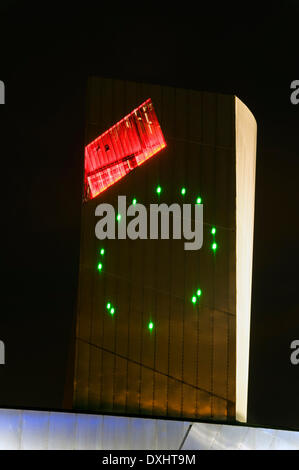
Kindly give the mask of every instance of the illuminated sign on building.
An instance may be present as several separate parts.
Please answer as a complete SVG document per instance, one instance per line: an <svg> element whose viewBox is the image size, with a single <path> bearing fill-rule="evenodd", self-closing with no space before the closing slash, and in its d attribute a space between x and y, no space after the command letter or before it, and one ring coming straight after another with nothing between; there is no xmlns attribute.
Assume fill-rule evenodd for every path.
<svg viewBox="0 0 299 470"><path fill-rule="evenodd" d="M151 99L147 100L118 122L85 147L85 199L94 198L110 186L123 177L137 166L156 154L166 146L165 140L157 119Z"/></svg>

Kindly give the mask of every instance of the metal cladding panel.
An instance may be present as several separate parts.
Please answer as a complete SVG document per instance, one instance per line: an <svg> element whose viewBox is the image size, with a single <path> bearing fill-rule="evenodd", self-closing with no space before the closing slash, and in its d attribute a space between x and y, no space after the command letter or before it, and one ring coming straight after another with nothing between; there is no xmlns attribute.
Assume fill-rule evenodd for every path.
<svg viewBox="0 0 299 470"><path fill-rule="evenodd" d="M231 421L235 416L236 278L236 242L234 97L131 82L93 78L89 82L87 115L86 146L131 111L150 98L167 145L155 156L136 168L96 197L82 204L82 232L76 338L76 356L73 409L87 410L125 415L161 416L188 419L204 418ZM198 197L202 198L204 218L204 241L199 251L184 251L184 240L129 240L98 240L95 235L95 210L99 203L109 203L117 209L117 197L125 194L129 206L134 198L148 208L151 203L195 203ZM194 305L190 300L200 287L202 293ZM115 311L112 316L107 309L107 303L113 304ZM213 241L217 243L216 253L211 248ZM162 189L161 194L154 191L159 184ZM182 187L187 188L184 197L180 192ZM101 271L96 270L99 262L103 264ZM125 216L116 225L125 224ZM155 327L151 330L147 327L151 321ZM211 227L216 227L216 234L211 234Z"/></svg>
<svg viewBox="0 0 299 470"><path fill-rule="evenodd" d="M299 432L281 430L262 428L254 428L242 426L235 426L199 423L194 423L191 428L182 447L182 450L260 450L294 450L299 449Z"/></svg>
<svg viewBox="0 0 299 470"><path fill-rule="evenodd" d="M0 450L138 450L156 450L160 449L167 450L179 449L189 427L189 423L183 422L136 418L83 414L39 411L0 409Z"/></svg>
<svg viewBox="0 0 299 470"><path fill-rule="evenodd" d="M180 421L122 417L84 414L21 410L0 409L0 450L130 450L239 450L299 450L299 433L293 431L225 425L206 423L191 423Z"/></svg>

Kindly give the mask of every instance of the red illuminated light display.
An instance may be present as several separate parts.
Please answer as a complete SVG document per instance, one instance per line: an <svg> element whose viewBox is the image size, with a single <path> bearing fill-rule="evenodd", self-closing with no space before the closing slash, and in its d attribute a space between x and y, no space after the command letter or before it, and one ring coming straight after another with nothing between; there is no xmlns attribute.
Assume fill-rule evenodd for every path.
<svg viewBox="0 0 299 470"><path fill-rule="evenodd" d="M91 199L97 196L117 181L122 178L136 167L140 165L163 149L166 145L151 99L149 98L143 103L106 131L85 147L85 200Z"/></svg>

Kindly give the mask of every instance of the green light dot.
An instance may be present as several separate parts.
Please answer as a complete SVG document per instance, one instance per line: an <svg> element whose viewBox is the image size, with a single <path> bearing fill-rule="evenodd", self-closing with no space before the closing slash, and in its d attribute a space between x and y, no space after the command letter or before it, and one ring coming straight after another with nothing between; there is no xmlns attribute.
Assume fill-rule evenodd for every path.
<svg viewBox="0 0 299 470"><path fill-rule="evenodd" d="M162 190L161 186L158 186L156 189L156 193L159 194L160 194Z"/></svg>
<svg viewBox="0 0 299 470"><path fill-rule="evenodd" d="M198 289L197 292L197 296L200 297L202 293L201 289Z"/></svg>
<svg viewBox="0 0 299 470"><path fill-rule="evenodd" d="M105 254L105 250L103 247L100 251L100 254L103 256Z"/></svg>
<svg viewBox="0 0 299 470"><path fill-rule="evenodd" d="M110 314L113 315L114 315L115 311L114 307L113 306L110 310Z"/></svg>
<svg viewBox="0 0 299 470"><path fill-rule="evenodd" d="M211 232L212 235L215 235L216 233L216 227L212 227Z"/></svg>
<svg viewBox="0 0 299 470"><path fill-rule="evenodd" d="M203 203L202 202L202 198L200 197L199 197L196 199L196 203L199 204Z"/></svg>
<svg viewBox="0 0 299 470"><path fill-rule="evenodd" d="M183 187L181 190L181 194L184 195L186 194L186 188Z"/></svg>
<svg viewBox="0 0 299 470"><path fill-rule="evenodd" d="M212 247L212 250L215 251L216 251L216 250L218 246L216 242L214 242L211 247Z"/></svg>
<svg viewBox="0 0 299 470"><path fill-rule="evenodd" d="M195 296L193 296L191 300L193 304L195 304L197 300L197 297Z"/></svg>
<svg viewBox="0 0 299 470"><path fill-rule="evenodd" d="M148 329L151 330L154 328L154 324L152 321L148 323Z"/></svg>
<svg viewBox="0 0 299 470"><path fill-rule="evenodd" d="M136 205L137 201L137 200L135 197L132 201L132 204L135 205Z"/></svg>
<svg viewBox="0 0 299 470"><path fill-rule="evenodd" d="M109 311L111 307L111 303L109 301L106 306L106 307Z"/></svg>
<svg viewBox="0 0 299 470"><path fill-rule="evenodd" d="M121 219L121 214L117 214L117 218L116 216L117 221L120 221Z"/></svg>
<svg viewBox="0 0 299 470"><path fill-rule="evenodd" d="M103 266L102 263L99 263L97 268L98 268L99 271L101 271Z"/></svg>

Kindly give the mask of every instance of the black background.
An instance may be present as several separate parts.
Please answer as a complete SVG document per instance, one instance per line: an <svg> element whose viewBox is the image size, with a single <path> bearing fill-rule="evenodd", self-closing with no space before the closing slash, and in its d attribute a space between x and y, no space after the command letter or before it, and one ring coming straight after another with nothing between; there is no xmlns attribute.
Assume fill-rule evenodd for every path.
<svg viewBox="0 0 299 470"><path fill-rule="evenodd" d="M0 406L54 409L62 406L65 370L77 289L84 134L84 103L87 77L92 74L131 80L138 80L195 89L236 94L251 110L257 119L258 129L251 347L248 421L253 424L299 428L299 366L290 364L290 342L299 338L298 277L298 189L299 107L290 103L290 83L299 78L298 55L299 1L265 2L257 6L252 2L240 2L240 6L214 3L210 7L199 1L194 11L191 3L162 11L159 4L141 2L138 8L114 5L114 12L103 11L103 6L78 9L74 2L65 10L50 8L42 3L30 7L15 1L0 2L0 78L6 85L6 104L0 107L0 145L3 189L2 214L2 295L0 325L0 337L6 344L6 365L0 368Z"/></svg>

